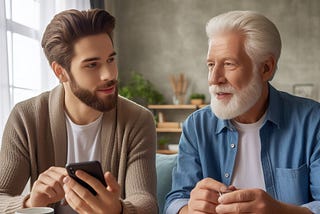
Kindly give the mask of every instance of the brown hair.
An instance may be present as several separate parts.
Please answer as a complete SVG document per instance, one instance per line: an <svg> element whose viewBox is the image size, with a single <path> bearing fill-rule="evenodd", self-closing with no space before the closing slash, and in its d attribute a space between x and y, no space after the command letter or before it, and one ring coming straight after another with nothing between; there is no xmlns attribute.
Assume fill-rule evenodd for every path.
<svg viewBox="0 0 320 214"><path fill-rule="evenodd" d="M41 44L45 54L48 59L50 66L54 60L59 64L65 69L69 72L70 68L71 59L73 58L74 54L73 46L76 41L86 36L98 34L103 33L107 33L112 41L112 32L114 28L115 24L115 18L108 13L104 10L100 9L95 9L84 11L80 11L72 9L61 12L55 16L48 25L43 35Z"/></svg>

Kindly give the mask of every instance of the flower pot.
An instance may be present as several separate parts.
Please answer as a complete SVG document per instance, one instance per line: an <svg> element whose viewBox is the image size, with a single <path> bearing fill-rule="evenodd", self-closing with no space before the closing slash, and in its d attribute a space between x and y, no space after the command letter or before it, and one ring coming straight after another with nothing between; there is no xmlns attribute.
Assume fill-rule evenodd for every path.
<svg viewBox="0 0 320 214"><path fill-rule="evenodd" d="M196 105L200 105L204 103L204 100L202 99L192 99L190 100L191 104Z"/></svg>

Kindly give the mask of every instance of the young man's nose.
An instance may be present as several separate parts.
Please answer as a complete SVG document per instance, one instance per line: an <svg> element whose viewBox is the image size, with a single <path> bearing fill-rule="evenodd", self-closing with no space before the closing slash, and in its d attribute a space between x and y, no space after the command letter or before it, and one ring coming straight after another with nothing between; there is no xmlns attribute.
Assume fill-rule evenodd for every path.
<svg viewBox="0 0 320 214"><path fill-rule="evenodd" d="M115 79L117 79L117 69L112 67L108 65L104 66L103 66L102 70L101 68L101 74L100 72L101 79L107 81Z"/></svg>

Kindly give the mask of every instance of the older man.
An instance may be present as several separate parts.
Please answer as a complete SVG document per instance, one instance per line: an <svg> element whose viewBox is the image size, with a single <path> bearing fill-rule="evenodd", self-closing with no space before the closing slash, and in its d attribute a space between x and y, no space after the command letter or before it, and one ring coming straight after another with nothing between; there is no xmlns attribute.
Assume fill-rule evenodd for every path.
<svg viewBox="0 0 320 214"><path fill-rule="evenodd" d="M249 11L232 11L215 17L208 22L206 29L209 40L209 47L207 57L209 91L211 95L211 107L207 107L192 114L184 124L179 146L178 164L173 173L173 183L172 190L167 196L166 213L297 213L320 213L320 104L314 101L293 96L277 90L269 84L275 73L281 50L281 42L280 35L275 25L263 15Z"/></svg>

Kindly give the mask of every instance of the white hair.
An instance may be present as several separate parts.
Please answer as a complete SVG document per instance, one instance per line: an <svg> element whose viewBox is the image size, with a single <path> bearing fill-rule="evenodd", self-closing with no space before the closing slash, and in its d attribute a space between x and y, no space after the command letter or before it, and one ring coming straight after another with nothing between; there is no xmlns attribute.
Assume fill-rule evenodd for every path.
<svg viewBox="0 0 320 214"><path fill-rule="evenodd" d="M261 63L265 60L271 55L275 58L276 62L275 69L276 70L281 51L281 41L280 34L274 23L264 16L256 12L252 11L233 11L224 13L214 17L207 23L206 27L206 31L209 41L216 35L223 32L231 32L229 31L240 32L244 36L245 40L244 44L245 50L248 55L255 64Z"/></svg>

